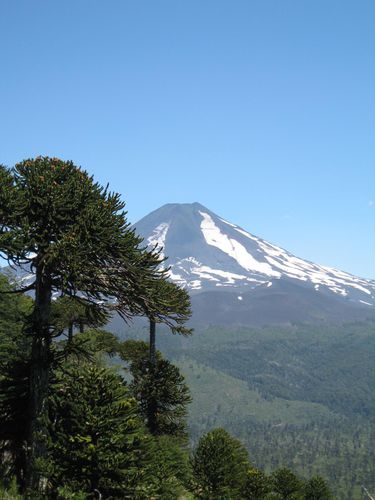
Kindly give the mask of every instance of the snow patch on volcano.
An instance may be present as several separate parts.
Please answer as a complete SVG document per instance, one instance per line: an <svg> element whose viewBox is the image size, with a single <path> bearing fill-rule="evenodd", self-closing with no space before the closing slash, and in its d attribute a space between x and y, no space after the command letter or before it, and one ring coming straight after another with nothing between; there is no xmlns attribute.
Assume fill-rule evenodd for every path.
<svg viewBox="0 0 375 500"><path fill-rule="evenodd" d="M151 235L147 238L147 242L149 247L154 247L156 244L159 250L164 248L166 236L169 228L169 224L167 223L161 223L154 229ZM160 255L161 258L164 258L165 256L163 252L161 252Z"/></svg>
<svg viewBox="0 0 375 500"><path fill-rule="evenodd" d="M259 272L268 276L280 277L281 273L274 271L268 263L257 261L251 254L247 252L246 248L236 240L229 237L225 234L221 232L209 214L199 211L199 212L203 219L200 226L207 244L211 245L216 247L237 261L238 264L247 271Z"/></svg>

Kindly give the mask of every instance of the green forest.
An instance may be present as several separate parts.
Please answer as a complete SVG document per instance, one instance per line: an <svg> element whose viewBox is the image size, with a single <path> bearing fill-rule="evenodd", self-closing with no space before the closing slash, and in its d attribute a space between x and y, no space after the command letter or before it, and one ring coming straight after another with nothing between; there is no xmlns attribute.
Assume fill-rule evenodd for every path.
<svg viewBox="0 0 375 500"><path fill-rule="evenodd" d="M361 498L361 480L370 490L373 486L374 436L371 419L374 410L373 379L374 325L352 325L343 331L317 332L311 327L228 331L215 328L195 333L187 326L191 313L188 293L170 282L158 248L147 250L128 222L120 196L95 182L84 170L56 158L40 157L19 163L12 169L0 167L0 252L12 269L30 269L35 281L25 286L11 275L0 275L0 410L1 498L102 499L302 499ZM125 321L142 316L148 328L146 336L137 329L125 329L116 335L106 328L113 314ZM343 354L332 358L333 349Z"/></svg>
<svg viewBox="0 0 375 500"><path fill-rule="evenodd" d="M200 435L215 426L223 426L244 443L257 467L269 472L280 466L287 466L305 477L318 473L326 477L337 498L347 499L366 498L361 489L363 484L371 491L375 490L374 413L375 397L373 389L375 385L375 323L364 322L334 326L289 325L252 329L211 327L198 332L190 339L167 336L164 332L160 335L159 344L166 355L177 364L185 376L193 396L190 408L189 423L192 442L196 443ZM133 330L132 334L142 339L142 329Z"/></svg>

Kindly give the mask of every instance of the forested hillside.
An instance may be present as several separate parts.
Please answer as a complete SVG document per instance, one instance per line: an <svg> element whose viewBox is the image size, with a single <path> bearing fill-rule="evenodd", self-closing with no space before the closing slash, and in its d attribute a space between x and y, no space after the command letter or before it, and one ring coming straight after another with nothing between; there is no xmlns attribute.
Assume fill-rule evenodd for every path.
<svg viewBox="0 0 375 500"><path fill-rule="evenodd" d="M224 426L245 443L254 462L269 471L281 465L286 465L307 476L316 473L326 475L339 498L348 499L361 498L361 484L374 489L375 439L374 431L375 385L375 323L354 323L339 326L329 325L322 327L301 325L254 329L209 328L203 331L197 330L192 338L184 339L160 333L159 348L179 366L186 377L193 396L189 419L192 441L196 442L200 434L216 426ZM142 329L132 332L142 337Z"/></svg>

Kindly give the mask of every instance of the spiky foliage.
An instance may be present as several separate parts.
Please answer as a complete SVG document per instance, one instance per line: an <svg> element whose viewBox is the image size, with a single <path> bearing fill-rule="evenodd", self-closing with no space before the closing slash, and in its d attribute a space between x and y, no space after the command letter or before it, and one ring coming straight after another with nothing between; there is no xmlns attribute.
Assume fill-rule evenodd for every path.
<svg viewBox="0 0 375 500"><path fill-rule="evenodd" d="M189 456L187 451L176 438L172 436L165 435L155 437L152 449L152 482L155 498L159 498L162 500L176 500L176 498L187 498L187 489L191 482L191 468L189 462Z"/></svg>
<svg viewBox="0 0 375 500"><path fill-rule="evenodd" d="M304 493L303 500L333 500L333 496L331 491L325 479L319 476L315 476L306 482L304 489Z"/></svg>
<svg viewBox="0 0 375 500"><path fill-rule="evenodd" d="M59 374L54 385L50 401L50 435L49 458L46 464L48 478L53 487L49 494L53 495L59 486L64 485L74 491L84 491L90 498L95 496L95 492L100 492L104 498L147 498L148 486L150 479L147 475L149 469L151 437L147 435L140 419L137 414L137 403L131 396L121 377L106 368L83 363L79 368L70 368Z"/></svg>
<svg viewBox="0 0 375 500"><path fill-rule="evenodd" d="M299 479L297 475L293 473L290 469L284 467L277 470L271 475L272 490L278 499L282 500L296 500L302 498L303 481Z"/></svg>
<svg viewBox="0 0 375 500"><path fill-rule="evenodd" d="M205 435L200 439L192 457L192 464L195 487L195 493L198 498L208 499L212 500L220 498L227 499L241 498L241 491L246 480L246 473L250 465L247 452L241 442L234 438L227 432L223 429L219 428L213 430Z"/></svg>
<svg viewBox="0 0 375 500"><path fill-rule="evenodd" d="M34 310L30 317L28 331L32 336L28 422L28 447L29 451L27 481L29 488L39 488L41 482L37 470L37 461L46 454L45 434L48 386L52 359L51 344L53 333L52 309L51 304L53 291L68 296L81 303L92 305L104 314L114 309L125 319L138 314L145 315L170 326L173 332L186 333L184 324L190 313L187 293L172 284L163 284L167 277L167 271L160 268L161 259L157 251L147 251L141 248L142 241L130 228L120 196L94 182L93 178L72 163L55 158L39 157L18 164L10 170L0 166L0 252L12 266L26 266L34 273L35 279L24 291L33 289L35 293Z"/></svg>
<svg viewBox="0 0 375 500"><path fill-rule="evenodd" d="M32 306L31 300L27 297L15 295L11 293L13 289L6 277L0 274L0 450L3 480L7 484L11 479L12 475L16 475L19 484L23 483L26 463L26 442L28 391L28 387L30 368L30 361L31 339L23 335L23 324Z"/></svg>
<svg viewBox="0 0 375 500"><path fill-rule="evenodd" d="M243 489L242 492L242 497L247 500L264 500L271 489L271 484L269 479L264 472L254 467L250 467L247 471Z"/></svg>
<svg viewBox="0 0 375 500"><path fill-rule="evenodd" d="M100 359L101 356L112 357L118 355L121 347L121 343L116 336L112 333L103 329L89 329L85 331L77 334L74 338L74 344L87 356L95 356Z"/></svg>
<svg viewBox="0 0 375 500"><path fill-rule="evenodd" d="M127 341L122 344L120 352L121 358L130 363L130 371L133 378L130 387L139 404L141 413L150 432L154 435L167 435L186 438L186 425L187 407L191 400L190 392L184 378L177 367L167 360L163 359L160 352L156 352L155 362L151 364L148 354L148 344L138 341Z"/></svg>
<svg viewBox="0 0 375 500"><path fill-rule="evenodd" d="M66 295L59 298L52 303L52 323L55 337L62 335L64 333L68 333L68 338L71 342L73 335L74 329L78 329L82 333L85 327L94 328L102 327L107 324L109 320L109 316L108 312L102 309L100 305L78 301Z"/></svg>

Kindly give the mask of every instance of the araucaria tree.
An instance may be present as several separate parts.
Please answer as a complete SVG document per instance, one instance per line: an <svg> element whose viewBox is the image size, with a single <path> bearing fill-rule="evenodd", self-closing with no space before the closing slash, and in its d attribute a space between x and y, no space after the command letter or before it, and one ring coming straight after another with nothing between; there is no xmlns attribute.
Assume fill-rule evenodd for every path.
<svg viewBox="0 0 375 500"><path fill-rule="evenodd" d="M27 483L29 488L38 488L40 481L37 469L38 462L44 457L49 377L53 359L52 339L54 335L51 302L54 293L72 298L82 304L90 304L99 316L115 310L125 319L135 315L144 315L158 322L166 323L175 332L184 332L184 324L190 313L187 293L177 287L166 298L155 292L167 278L167 271L160 268L161 259L158 251L148 251L142 247L142 241L129 226L120 196L99 185L84 171L73 164L55 158L39 157L21 162L11 169L0 166L0 253L12 266L28 268L33 274L34 279L31 284L19 291L33 290L35 294L34 306L27 328L32 340L28 427L28 460Z"/></svg>
<svg viewBox="0 0 375 500"><path fill-rule="evenodd" d="M46 468L51 489L48 493L53 498L56 490L63 485L74 491L85 491L88 498L93 498L93 492L100 492L104 498L150 498L151 494L147 487L153 478L151 467L152 439L145 431L138 413L136 400L129 395L129 391L121 377L106 367L101 367L94 363L82 364L77 367L64 367L64 371L57 374L49 406L51 443Z"/></svg>
<svg viewBox="0 0 375 500"><path fill-rule="evenodd" d="M196 496L205 500L228 499L234 499L241 498L241 492L245 484L247 471L250 467L248 454L241 442L232 436L222 428L216 428L200 438L200 439L192 457L192 465Z"/></svg>
<svg viewBox="0 0 375 500"><path fill-rule="evenodd" d="M119 352L120 358L129 363L129 368L133 379L130 385L132 391L139 404L141 414L144 418L147 427L152 435L167 435L185 439L187 437L186 426L187 407L191 400L190 392L184 378L178 368L163 358L159 351L155 351L155 360L153 365L149 358L147 344L141 341L127 340L120 345Z"/></svg>

